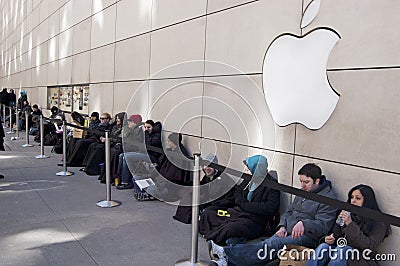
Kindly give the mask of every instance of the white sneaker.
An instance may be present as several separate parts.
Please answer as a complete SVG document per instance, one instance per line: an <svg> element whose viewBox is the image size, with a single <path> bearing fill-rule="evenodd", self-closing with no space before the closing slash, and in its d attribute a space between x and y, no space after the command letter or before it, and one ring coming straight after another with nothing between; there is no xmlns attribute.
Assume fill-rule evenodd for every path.
<svg viewBox="0 0 400 266"><path fill-rule="evenodd" d="M227 266L227 261L225 257L223 258L222 258L218 260L211 260L208 265L209 266Z"/></svg>
<svg viewBox="0 0 400 266"><path fill-rule="evenodd" d="M209 251L210 258L215 261L217 261L226 257L225 251L224 251L223 247L220 246L216 244L211 240L210 239L207 243Z"/></svg>

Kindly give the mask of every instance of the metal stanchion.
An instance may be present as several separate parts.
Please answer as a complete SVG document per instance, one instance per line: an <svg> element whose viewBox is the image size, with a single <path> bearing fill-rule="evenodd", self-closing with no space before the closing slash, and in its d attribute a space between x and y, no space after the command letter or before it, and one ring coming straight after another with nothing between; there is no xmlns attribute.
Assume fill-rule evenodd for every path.
<svg viewBox="0 0 400 266"><path fill-rule="evenodd" d="M3 120L2 118L3 122L3 128L7 128L6 123L6 108L7 108L5 104L1 105L3 106Z"/></svg>
<svg viewBox="0 0 400 266"><path fill-rule="evenodd" d="M66 150L67 142L66 144L67 131L66 122L64 119L63 124L63 171L56 173L57 176L70 176L74 174L75 173L67 171L67 167L66 162L67 161L66 154Z"/></svg>
<svg viewBox="0 0 400 266"><path fill-rule="evenodd" d="M41 154L36 156L35 157L35 158L40 159L49 158L49 156L44 155L44 120L43 115L40 115L40 132L41 148Z"/></svg>
<svg viewBox="0 0 400 266"><path fill-rule="evenodd" d="M195 158L194 173L193 181L192 204L192 236L191 251L191 255L190 260L181 260L177 261L175 265L178 266L207 265L208 263L198 260L198 219L199 215L200 187L200 169L201 171L200 162L200 153L193 154Z"/></svg>
<svg viewBox="0 0 400 266"><path fill-rule="evenodd" d="M28 117L29 115L28 111L25 111L25 123L26 121L25 125L26 131L25 137L26 135L26 144L23 144L22 147L32 147L35 145L30 144L29 141L29 131L28 129L29 125L29 121Z"/></svg>
<svg viewBox="0 0 400 266"><path fill-rule="evenodd" d="M15 116L16 118L16 136L11 138L11 140L17 140L22 139L19 136L19 119L18 108L16 108Z"/></svg>
<svg viewBox="0 0 400 266"><path fill-rule="evenodd" d="M110 170L110 147L109 132L105 132L105 159L106 175L106 200L100 201L95 204L98 206L104 208L109 208L121 205L121 202L111 200L111 191Z"/></svg>
<svg viewBox="0 0 400 266"><path fill-rule="evenodd" d="M12 106L9 107L9 113L10 111L9 116L9 125L10 131L6 133L8 134L12 134L14 133L13 129L12 118Z"/></svg>

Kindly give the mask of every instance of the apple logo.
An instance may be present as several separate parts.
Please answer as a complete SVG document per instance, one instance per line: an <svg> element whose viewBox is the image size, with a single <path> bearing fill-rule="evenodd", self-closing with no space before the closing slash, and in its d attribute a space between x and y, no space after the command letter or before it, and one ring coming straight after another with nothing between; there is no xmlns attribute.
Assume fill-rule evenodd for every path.
<svg viewBox="0 0 400 266"><path fill-rule="evenodd" d="M326 67L329 55L331 51L340 38L339 34L332 29L323 27L314 29L303 36L297 36L293 34L283 34L275 38L268 48L263 63L263 87L266 100L274 120L279 126L286 126L292 123L300 123L313 130L320 129L326 122L333 112L339 99L339 94L331 87L326 74ZM318 12L320 0L314 0L308 6L303 15L302 22L300 27L303 28L309 25L315 17Z"/></svg>

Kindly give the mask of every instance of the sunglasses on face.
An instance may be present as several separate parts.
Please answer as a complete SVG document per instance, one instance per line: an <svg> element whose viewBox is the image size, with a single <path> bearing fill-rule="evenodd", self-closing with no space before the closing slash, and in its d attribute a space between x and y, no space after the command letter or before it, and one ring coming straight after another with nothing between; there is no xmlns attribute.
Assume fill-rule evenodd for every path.
<svg viewBox="0 0 400 266"><path fill-rule="evenodd" d="M104 120L108 118L102 117L100 117L100 120Z"/></svg>

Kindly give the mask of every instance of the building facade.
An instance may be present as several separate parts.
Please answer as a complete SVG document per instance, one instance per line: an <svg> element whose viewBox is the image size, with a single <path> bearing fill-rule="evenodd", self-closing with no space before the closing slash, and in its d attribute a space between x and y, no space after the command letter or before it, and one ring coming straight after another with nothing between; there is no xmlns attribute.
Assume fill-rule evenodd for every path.
<svg viewBox="0 0 400 266"><path fill-rule="evenodd" d="M46 0L1 0L0 5L1 14L0 37L1 60L0 73L1 88L26 89L30 102L47 108L52 87L87 86L89 91L86 111L140 113L143 117L161 121L166 131L179 131L186 135L185 142L192 152L217 152L221 163L242 170L241 162L246 156L261 152L268 157L270 169L277 170L280 182L299 187L297 171L304 163L312 161L319 164L327 177L333 181L342 200L352 186L361 183L373 185L381 206L386 213L400 216L399 205L396 199L400 186L395 180L400 177L400 124L399 120L400 36L397 27L400 23L400 2L391 0L372 1L323 0L307 25L301 25L311 0ZM282 35L289 34L300 40L313 31L328 28L336 32L340 38L332 49L322 72L326 74L330 86L340 98L327 122L319 129L310 129L297 121L281 127L275 122L266 98L268 93L263 66L268 48ZM304 107L319 103L320 99L311 94L304 100L275 103L296 114L301 113ZM399 229L393 226L393 234L381 247L385 252L399 253ZM293 65L308 67L311 61L319 56L311 56L298 63L298 57L293 57ZM289 71L282 76L289 80L298 78ZM289 199L286 195L283 199L283 209ZM316 51L321 42L315 42Z"/></svg>

